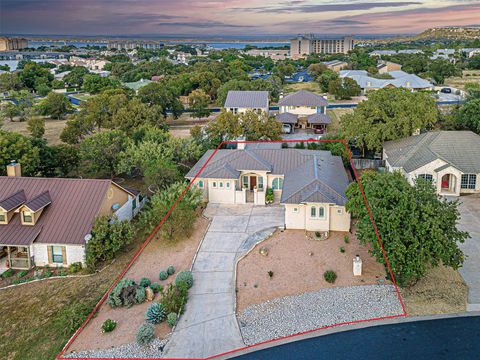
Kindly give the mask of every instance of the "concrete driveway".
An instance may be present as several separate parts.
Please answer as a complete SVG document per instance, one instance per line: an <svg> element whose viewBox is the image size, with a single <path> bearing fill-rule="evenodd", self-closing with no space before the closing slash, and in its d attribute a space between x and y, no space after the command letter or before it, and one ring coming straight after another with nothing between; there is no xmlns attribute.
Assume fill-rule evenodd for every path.
<svg viewBox="0 0 480 360"><path fill-rule="evenodd" d="M461 196L459 209L461 214L461 218L458 228L469 233L472 239L469 239L463 244L458 245L463 251L465 255L465 260L463 266L458 270L468 286L468 296L467 311L480 311L480 194Z"/></svg>
<svg viewBox="0 0 480 360"><path fill-rule="evenodd" d="M190 291L185 313L181 317L164 352L164 357L171 358L203 358L245 346L240 332L235 314L235 271L237 259L259 241L268 236L278 227L284 226L285 218L283 206L224 205L216 204L209 204L205 210L204 215L212 219L211 223L200 246L198 254L193 265L194 284Z"/></svg>

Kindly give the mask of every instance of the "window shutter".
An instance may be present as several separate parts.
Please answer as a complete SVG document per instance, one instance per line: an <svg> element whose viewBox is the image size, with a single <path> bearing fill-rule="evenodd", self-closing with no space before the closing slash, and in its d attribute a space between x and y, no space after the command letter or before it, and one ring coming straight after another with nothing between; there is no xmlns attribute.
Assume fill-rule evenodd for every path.
<svg viewBox="0 0 480 360"><path fill-rule="evenodd" d="M66 247L64 246L62 246L62 254L63 264L66 265L67 263L66 251Z"/></svg>
<svg viewBox="0 0 480 360"><path fill-rule="evenodd" d="M53 263L52 254L52 246L47 246L48 259L48 263L50 264Z"/></svg>

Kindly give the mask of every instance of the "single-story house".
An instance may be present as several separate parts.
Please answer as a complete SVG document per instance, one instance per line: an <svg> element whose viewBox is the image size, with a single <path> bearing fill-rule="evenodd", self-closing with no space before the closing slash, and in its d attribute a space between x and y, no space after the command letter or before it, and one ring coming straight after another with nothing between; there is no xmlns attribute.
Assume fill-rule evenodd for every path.
<svg viewBox="0 0 480 360"><path fill-rule="evenodd" d="M289 124L292 128L313 129L321 129L325 131L327 125L331 123L331 118L326 113L328 102L325 98L320 95L305 90L301 90L294 93L289 94L281 98L278 103L279 107L279 114L276 116L277 120L285 124Z"/></svg>
<svg viewBox="0 0 480 360"><path fill-rule="evenodd" d="M22 177L20 164L13 163L7 166L7 176L0 176L0 273L9 268L18 269L29 269L35 266L66 266L78 262L84 263L85 247L97 216L104 215L121 220L130 220L137 214L145 201L138 192L121 186L110 180Z"/></svg>
<svg viewBox="0 0 480 360"><path fill-rule="evenodd" d="M385 142L383 146L383 157L388 171L400 171L412 185L419 176L435 183L437 194L441 195L458 196L465 193L480 193L480 136L470 131L433 131L402 139Z"/></svg>
<svg viewBox="0 0 480 360"><path fill-rule="evenodd" d="M230 90L228 92L224 107L228 111L232 112L235 114L240 113L244 113L247 111L263 112L268 113L269 111L269 91L234 91Z"/></svg>
<svg viewBox="0 0 480 360"><path fill-rule="evenodd" d="M211 160L207 163L213 152L208 150L186 176L203 194L205 200L211 203L266 205L265 197L268 189L273 189L274 201L285 206L285 225L287 229L304 229L308 231L350 231L350 214L345 211L346 198L345 191L349 183L342 159L326 151L321 151L294 149L283 149L272 146L253 147L239 142L237 150L222 149L217 151Z"/></svg>
<svg viewBox="0 0 480 360"><path fill-rule="evenodd" d="M397 70L385 72L385 74L391 75L392 79L381 79L370 76L366 70L343 70L339 72L341 78L348 77L356 81L362 89L364 93L385 88L404 88L412 91L421 90L432 90L434 85L414 74L407 73L401 70Z"/></svg>
<svg viewBox="0 0 480 360"><path fill-rule="evenodd" d="M466 57L470 58L480 54L480 48L464 48L460 49L460 52L466 55Z"/></svg>

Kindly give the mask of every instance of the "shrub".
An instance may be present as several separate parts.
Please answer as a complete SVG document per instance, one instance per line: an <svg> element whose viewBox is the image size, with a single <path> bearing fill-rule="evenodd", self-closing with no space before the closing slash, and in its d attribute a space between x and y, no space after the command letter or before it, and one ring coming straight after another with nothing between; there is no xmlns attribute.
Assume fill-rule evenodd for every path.
<svg viewBox="0 0 480 360"><path fill-rule="evenodd" d="M272 203L274 200L274 193L272 188L268 188L266 191L265 199L267 203Z"/></svg>
<svg viewBox="0 0 480 360"><path fill-rule="evenodd" d="M21 278L28 274L28 271L26 270L24 270L20 272L16 275L18 277L16 278Z"/></svg>
<svg viewBox="0 0 480 360"><path fill-rule="evenodd" d="M163 281L167 279L168 278L168 274L167 271L161 270L163 271L160 271L159 275L159 279Z"/></svg>
<svg viewBox="0 0 480 360"><path fill-rule="evenodd" d="M318 231L316 231L315 234L316 237L319 238L321 237L321 233Z"/></svg>
<svg viewBox="0 0 480 360"><path fill-rule="evenodd" d="M161 292L163 289L163 288L159 283L155 282L153 282L150 286L150 287L154 292L155 293Z"/></svg>
<svg viewBox="0 0 480 360"><path fill-rule="evenodd" d="M109 319L106 319L102 325L102 332L105 333L113 331L116 327L117 324L116 321Z"/></svg>
<svg viewBox="0 0 480 360"><path fill-rule="evenodd" d="M61 328L65 330L65 334L68 335L76 331L85 320L90 313L92 304L88 305L84 303L77 302L69 304L59 311L56 317L56 323L55 328Z"/></svg>
<svg viewBox="0 0 480 360"><path fill-rule="evenodd" d="M324 275L323 274L325 280L329 283L333 284L335 281L337 277L336 273L333 271L329 270L325 272Z"/></svg>
<svg viewBox="0 0 480 360"><path fill-rule="evenodd" d="M186 286L187 289L191 288L193 285L193 276L191 272L189 271L183 271L179 273L178 273L175 280L175 284L177 287Z"/></svg>
<svg viewBox="0 0 480 360"><path fill-rule="evenodd" d="M133 280L127 279L121 279L108 295L107 302L112 308L123 306L132 306L136 301L136 290L138 287Z"/></svg>
<svg viewBox="0 0 480 360"><path fill-rule="evenodd" d="M175 269L173 265L170 265L167 269L167 273L169 276L174 274L175 273Z"/></svg>
<svg viewBox="0 0 480 360"><path fill-rule="evenodd" d="M140 281L139 286L140 284L140 286L145 288L150 286L151 284L151 283L150 279L146 278L142 278Z"/></svg>
<svg viewBox="0 0 480 360"><path fill-rule="evenodd" d="M168 313L174 312L177 314L182 314L184 310L185 305L188 299L188 290L185 286L181 287L174 286L173 284L169 284L167 288L162 291L161 297L159 301L163 306L167 314Z"/></svg>
<svg viewBox="0 0 480 360"><path fill-rule="evenodd" d="M339 248L341 249L339 249L341 253L345 253L345 249L342 245L342 247Z"/></svg>
<svg viewBox="0 0 480 360"><path fill-rule="evenodd" d="M165 320L166 314L162 304L158 303L152 303L148 308L145 314L145 320L149 323L154 324L158 324L164 320Z"/></svg>
<svg viewBox="0 0 480 360"><path fill-rule="evenodd" d="M274 273L272 272L274 271L268 271L268 274L270 278L273 278Z"/></svg>
<svg viewBox="0 0 480 360"><path fill-rule="evenodd" d="M349 236L348 235L344 235L344 241L347 245L350 241Z"/></svg>
<svg viewBox="0 0 480 360"><path fill-rule="evenodd" d="M136 289L135 294L135 300L137 303L141 303L145 302L146 298L146 291L144 287L140 286L139 285Z"/></svg>
<svg viewBox="0 0 480 360"><path fill-rule="evenodd" d="M175 326L175 325L177 321L177 314L173 312L170 312L167 317L167 321L168 325L172 327Z"/></svg>
<svg viewBox="0 0 480 360"><path fill-rule="evenodd" d="M148 344L153 341L153 340L155 336L155 330L153 325L149 323L145 323L140 326L136 336L136 340L138 344L143 346Z"/></svg>
<svg viewBox="0 0 480 360"><path fill-rule="evenodd" d="M284 141L281 145L282 148L288 148L289 146L289 144L285 142Z"/></svg>
<svg viewBox="0 0 480 360"><path fill-rule="evenodd" d="M6 271L2 273L1 277L4 279L8 278L9 277L13 276L14 272L12 269L10 269L6 270Z"/></svg>
<svg viewBox="0 0 480 360"><path fill-rule="evenodd" d="M70 264L68 268L68 272L71 273L75 273L79 272L82 268L82 263L80 262L77 262Z"/></svg>

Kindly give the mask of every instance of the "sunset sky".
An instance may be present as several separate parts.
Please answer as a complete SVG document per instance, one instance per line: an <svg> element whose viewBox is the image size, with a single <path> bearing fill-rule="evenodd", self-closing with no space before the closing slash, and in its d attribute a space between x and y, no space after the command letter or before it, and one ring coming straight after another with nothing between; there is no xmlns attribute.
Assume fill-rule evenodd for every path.
<svg viewBox="0 0 480 360"><path fill-rule="evenodd" d="M256 0L43 0L0 0L0 33L5 34L61 34L84 35L241 35L290 35L300 33L343 34L371 34L416 33L430 27L456 25L478 25L480 21L480 1L458 0L407 0L403 1L345 0L334 1L316 0L292 0L288 1Z"/></svg>

